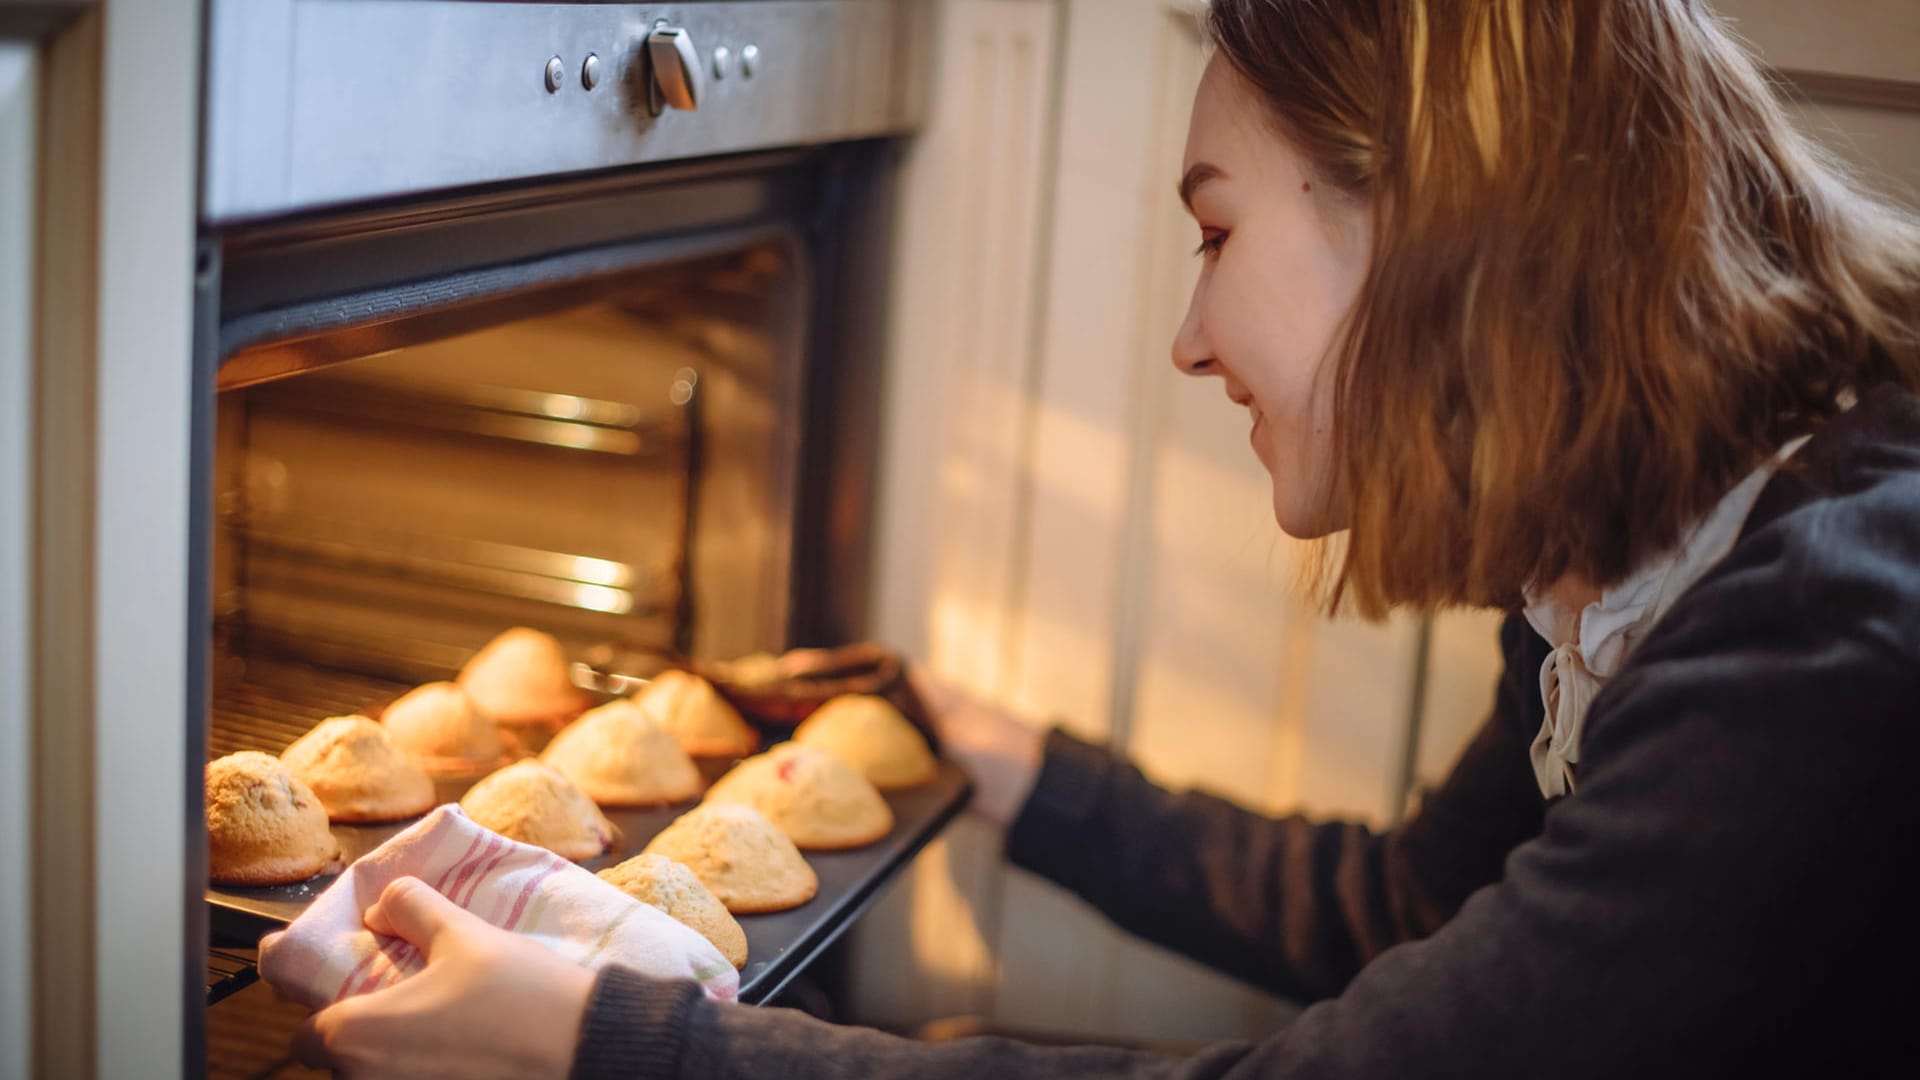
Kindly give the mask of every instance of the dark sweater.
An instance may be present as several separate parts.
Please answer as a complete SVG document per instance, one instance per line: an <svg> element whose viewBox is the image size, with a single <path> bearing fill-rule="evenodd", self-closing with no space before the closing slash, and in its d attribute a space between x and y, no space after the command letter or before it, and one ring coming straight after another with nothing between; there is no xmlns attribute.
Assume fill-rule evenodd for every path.
<svg viewBox="0 0 1920 1080"><path fill-rule="evenodd" d="M1449 777L1405 824L1388 832L1259 816L1202 793L1170 794L1097 748L1052 735L1038 784L1008 838L1011 860L1071 888L1126 929L1266 988L1318 1002L1261 1043L1224 1043L1186 1060L1121 1050L1037 1048L991 1037L932 1045L821 1023L796 1012L709 1003L693 988L610 970L597 983L573 1070L578 1077L1261 1077L1883 1075L1915 1068L1915 897L1905 885L1920 816L1909 776L1920 767L1920 402L1882 389L1827 425L1766 488L1730 554L1678 600L1591 705L1575 794L1543 806L1526 754L1541 717L1537 674L1547 646L1518 618L1500 633L1507 664L1492 715Z"/></svg>

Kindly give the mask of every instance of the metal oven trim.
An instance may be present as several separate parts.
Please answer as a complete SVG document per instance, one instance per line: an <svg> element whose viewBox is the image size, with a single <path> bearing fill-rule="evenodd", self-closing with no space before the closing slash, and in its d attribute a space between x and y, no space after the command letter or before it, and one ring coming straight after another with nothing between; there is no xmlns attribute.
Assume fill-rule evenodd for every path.
<svg viewBox="0 0 1920 1080"><path fill-rule="evenodd" d="M931 5L903 0L753 0L749 2L641 4L504 4L482 0L212 0L209 11L202 212L209 222L236 223L397 196L781 147L804 146L903 133L919 120ZM693 112L670 108L655 116L646 38L662 20L684 30L693 43L705 87ZM585 60L596 58L594 86L586 87Z"/></svg>
<svg viewBox="0 0 1920 1080"><path fill-rule="evenodd" d="M775 242L793 253L802 250L798 234L788 225L763 225L610 244L513 263L455 272L422 281L411 281L295 303L234 318L220 327L221 389L231 389L321 365L498 324L555 306L554 292L570 286L591 286L640 270ZM239 373L231 366L238 355L249 351L280 359Z"/></svg>

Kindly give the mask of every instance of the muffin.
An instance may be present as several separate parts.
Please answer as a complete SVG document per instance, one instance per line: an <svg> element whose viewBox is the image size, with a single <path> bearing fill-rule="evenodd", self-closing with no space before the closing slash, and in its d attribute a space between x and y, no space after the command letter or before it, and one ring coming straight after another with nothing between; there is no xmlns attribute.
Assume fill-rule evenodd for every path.
<svg viewBox="0 0 1920 1080"><path fill-rule="evenodd" d="M586 697L572 682L565 652L555 637L523 626L502 632L469 659L458 675L458 682L484 716L510 727L543 726L555 729L577 716L587 705Z"/></svg>
<svg viewBox="0 0 1920 1080"><path fill-rule="evenodd" d="M320 799L331 821L348 823L388 821L423 814L435 804L433 784L428 774L393 745L385 728L364 716L355 715L325 719L281 753L281 762Z"/></svg>
<svg viewBox="0 0 1920 1080"><path fill-rule="evenodd" d="M458 777L482 774L501 765L508 755L496 729L487 718L479 714L466 694L453 682L434 682L417 687L383 709L381 721L394 745L433 777Z"/></svg>
<svg viewBox="0 0 1920 1080"><path fill-rule="evenodd" d="M933 780L939 769L924 736L889 701L872 695L843 695L826 702L795 730L793 742L823 750L858 769L875 787L883 791L910 788Z"/></svg>
<svg viewBox="0 0 1920 1080"><path fill-rule="evenodd" d="M740 763L713 786L706 798L707 803L738 803L753 806L803 850L833 850L857 847L879 840L892 829L892 811L875 787L855 768L822 750L789 742Z"/></svg>
<svg viewBox="0 0 1920 1080"><path fill-rule="evenodd" d="M657 675L635 697L636 703L650 713L676 738L689 754L701 757L738 758L752 753L759 745L759 735L705 678L672 668Z"/></svg>
<svg viewBox="0 0 1920 1080"><path fill-rule="evenodd" d="M818 890L818 878L793 843L760 813L748 805L704 803L675 820L646 846L644 854L662 855L687 867L733 914L769 913L796 907L810 900Z"/></svg>
<svg viewBox="0 0 1920 1080"><path fill-rule="evenodd" d="M509 838L545 848L567 859L578 861L596 857L606 850L613 838L613 826L586 795L559 772L538 760L524 759L482 778L460 801L460 806L473 821Z"/></svg>
<svg viewBox="0 0 1920 1080"><path fill-rule="evenodd" d="M703 786L697 767L678 741L637 705L621 699L590 711L556 735L540 758L564 775L599 805L625 807L658 805L694 798Z"/></svg>
<svg viewBox="0 0 1920 1080"><path fill-rule="evenodd" d="M205 766L204 779L210 877L219 883L250 886L300 882L337 866L341 850L328 827L327 811L318 796L277 758L262 752L244 751L219 758Z"/></svg>
<svg viewBox="0 0 1920 1080"><path fill-rule="evenodd" d="M721 902L688 867L660 854L642 854L599 872L598 876L619 888L630 896L660 910L699 933L713 944L736 969L744 967L749 952L743 929Z"/></svg>

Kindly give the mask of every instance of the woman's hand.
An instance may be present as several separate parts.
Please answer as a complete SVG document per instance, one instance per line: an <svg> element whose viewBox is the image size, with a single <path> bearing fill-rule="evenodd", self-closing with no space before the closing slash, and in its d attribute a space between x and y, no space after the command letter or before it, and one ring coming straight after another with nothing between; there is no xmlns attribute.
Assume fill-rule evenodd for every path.
<svg viewBox="0 0 1920 1080"><path fill-rule="evenodd" d="M595 975L533 941L494 926L456 905L419 879L402 877L391 882L364 916L366 926L378 934L401 937L420 950L427 965L393 987L348 999L312 1015L294 1035L294 1054L308 1066L332 1068L345 1077L442 1077L467 1079L491 1077L565 1077L569 1071Z"/></svg>
<svg viewBox="0 0 1920 1080"><path fill-rule="evenodd" d="M1037 779L1045 743L1042 729L934 677L923 668L913 664L907 672L914 689L928 709L944 753L959 762L972 778L975 786L974 809L1004 827L1012 825Z"/></svg>

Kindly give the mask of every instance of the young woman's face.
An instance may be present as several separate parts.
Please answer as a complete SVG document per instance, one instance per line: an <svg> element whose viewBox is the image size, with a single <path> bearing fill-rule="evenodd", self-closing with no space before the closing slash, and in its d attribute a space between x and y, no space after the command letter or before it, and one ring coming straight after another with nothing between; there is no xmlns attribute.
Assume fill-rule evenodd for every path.
<svg viewBox="0 0 1920 1080"><path fill-rule="evenodd" d="M1369 253L1369 221L1364 205L1313 180L1303 159L1279 136L1251 90L1230 66L1217 58L1207 68L1194 103L1181 189L1200 230L1202 267L1189 310L1173 345L1174 365L1186 374L1223 377L1228 397L1249 410L1252 449L1271 476L1273 512L1282 530L1299 539L1318 537L1345 527L1344 493L1337 491L1331 448L1332 366L1326 359L1362 282Z"/></svg>

